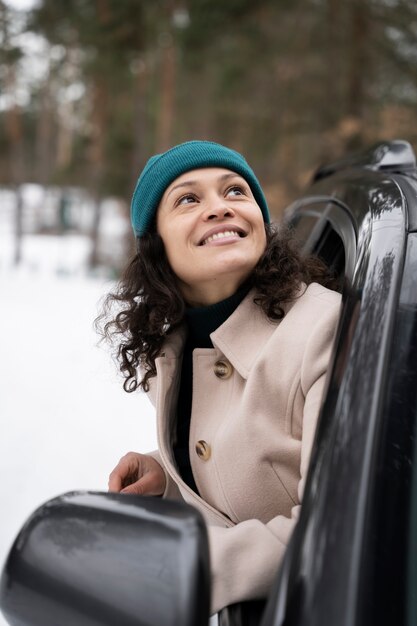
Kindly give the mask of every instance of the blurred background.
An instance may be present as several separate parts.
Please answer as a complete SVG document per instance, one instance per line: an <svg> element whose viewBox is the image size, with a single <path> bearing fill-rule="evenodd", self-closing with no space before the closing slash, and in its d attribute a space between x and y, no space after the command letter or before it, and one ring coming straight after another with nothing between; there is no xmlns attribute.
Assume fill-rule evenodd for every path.
<svg viewBox="0 0 417 626"><path fill-rule="evenodd" d="M155 447L153 412L142 394L125 394L107 352L97 348L92 325L100 298L111 289L133 247L129 221L129 201L139 172L149 156L182 141L196 138L219 141L244 153L260 178L275 219L305 186L316 166L383 139L403 138L417 146L417 2L409 0L0 0L0 278L2 286L0 312L0 469L1 475L0 562L25 516L43 500L65 490L77 488L105 489L108 473L120 456L130 449L146 451Z"/></svg>
<svg viewBox="0 0 417 626"><path fill-rule="evenodd" d="M0 195L2 224L8 221L15 263L21 262L25 235L62 236L77 234L86 237L82 251L91 271L102 267L116 276L132 248L128 219L128 205L137 176L149 156L190 138L213 139L245 153L262 182L275 217L301 191L318 165L381 139L403 138L415 143L417 132L417 4L412 0L105 0L0 0Z"/></svg>

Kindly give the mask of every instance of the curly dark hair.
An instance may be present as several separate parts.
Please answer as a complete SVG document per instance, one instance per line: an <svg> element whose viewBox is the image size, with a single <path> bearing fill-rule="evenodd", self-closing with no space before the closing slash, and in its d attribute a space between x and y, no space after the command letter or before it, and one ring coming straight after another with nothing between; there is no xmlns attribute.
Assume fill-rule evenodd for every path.
<svg viewBox="0 0 417 626"><path fill-rule="evenodd" d="M168 262L161 237L154 230L147 233L138 240L138 251L128 265L115 290L106 297L102 312L96 320L96 327L99 333L116 348L114 353L125 380L123 386L127 393L140 388L148 392L150 379L156 375L155 359L159 356L166 337L182 324L186 304L178 287L176 278ZM315 257L302 257L289 230L275 225L265 225L267 246L247 282L249 287L256 288L255 302L270 320L277 321L285 317L282 305L294 299L301 283L319 282L325 286L334 287L334 281L323 262ZM144 370L143 378L138 380L138 365Z"/></svg>

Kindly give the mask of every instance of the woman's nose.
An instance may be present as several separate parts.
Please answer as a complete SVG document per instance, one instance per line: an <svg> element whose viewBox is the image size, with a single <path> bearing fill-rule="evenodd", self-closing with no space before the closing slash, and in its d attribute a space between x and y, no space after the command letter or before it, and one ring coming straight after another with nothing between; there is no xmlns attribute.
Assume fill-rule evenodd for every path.
<svg viewBox="0 0 417 626"><path fill-rule="evenodd" d="M224 198L220 198L211 201L206 209L204 213L204 219L208 220L221 219L228 217L234 217L235 213L227 204Z"/></svg>

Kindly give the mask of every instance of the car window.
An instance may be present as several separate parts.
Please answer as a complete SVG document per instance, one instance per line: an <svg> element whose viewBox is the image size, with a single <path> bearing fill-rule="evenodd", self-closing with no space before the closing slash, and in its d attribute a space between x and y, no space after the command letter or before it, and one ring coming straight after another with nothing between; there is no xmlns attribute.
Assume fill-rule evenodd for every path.
<svg viewBox="0 0 417 626"><path fill-rule="evenodd" d="M342 286L344 278L352 278L356 253L356 245L357 239L353 219L348 209L332 199L310 198L292 205L288 210L286 221L292 229L296 238L305 254L314 254L323 260L337 278L340 286Z"/></svg>

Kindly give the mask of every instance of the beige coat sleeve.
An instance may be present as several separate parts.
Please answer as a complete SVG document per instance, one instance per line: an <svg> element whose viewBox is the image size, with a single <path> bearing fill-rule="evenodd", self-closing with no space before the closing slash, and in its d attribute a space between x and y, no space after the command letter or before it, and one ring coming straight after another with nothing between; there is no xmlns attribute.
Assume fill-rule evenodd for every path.
<svg viewBox="0 0 417 626"><path fill-rule="evenodd" d="M177 485L166 470L163 463L158 450L146 453L157 461L164 471L166 480L166 485L164 493L162 495L163 498L167 498L179 500L183 500L182 496L179 490Z"/></svg>
<svg viewBox="0 0 417 626"><path fill-rule="evenodd" d="M161 497L179 500L183 499L181 494L176 484L166 470L163 462L161 458L159 450L155 450L147 453L148 455L152 457L157 461L164 471L166 481L166 485L165 490ZM155 379L151 379L150 384L150 390L147 394L148 398L154 407L156 406L156 390ZM144 372L140 371L141 375L143 376Z"/></svg>
<svg viewBox="0 0 417 626"><path fill-rule="evenodd" d="M215 613L225 606L241 601L266 597L273 581L299 514L300 503L292 508L290 518L279 515L265 524L255 519L243 521L231 528L225 528L214 526L209 527L212 585L212 601L211 612ZM339 310L335 308L333 312L333 323L329 325L329 314L324 314L322 319L318 321L306 347L301 370L300 383L305 399L303 414L303 426L301 447L300 478L298 489L299 502L301 501L325 382L326 372L330 356Z"/></svg>

